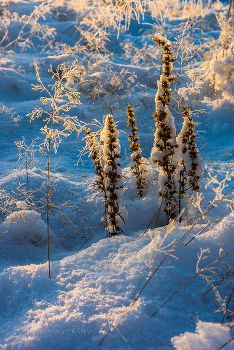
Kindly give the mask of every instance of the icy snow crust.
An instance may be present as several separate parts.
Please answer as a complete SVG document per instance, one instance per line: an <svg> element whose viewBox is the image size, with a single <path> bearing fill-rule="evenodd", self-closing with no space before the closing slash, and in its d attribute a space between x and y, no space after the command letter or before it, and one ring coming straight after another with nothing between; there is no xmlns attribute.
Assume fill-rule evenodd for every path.
<svg viewBox="0 0 234 350"><path fill-rule="evenodd" d="M155 110L155 96L160 75L160 52L154 60L134 62L131 56L124 56L122 44L131 43L144 47L141 53L154 55L158 49L152 42L153 33L162 31L148 11L143 19L133 19L129 28L118 35L114 31L110 33L109 50L114 54L109 58L102 53L102 64L94 66L92 74L87 77L80 97L82 104L69 112L88 124L96 117L101 124L105 115L111 112L100 103L87 98L92 91L95 81L106 81L111 68L119 73L126 69L137 77L135 83L144 84L143 93L133 93L130 100L127 93L120 90L120 107L113 110L114 120L118 122L119 136L121 148L121 164L124 177L123 204L128 213L128 218L122 228L125 235L108 238L103 224L81 250L77 251L103 220L103 195L94 193L94 177L90 159L86 153L76 168L77 157L85 142L82 136L78 137L73 133L69 138L62 140L56 155L52 154L51 179L60 191L54 193L54 202L64 198L70 201L75 200L81 210L76 217L76 229L64 226L52 210L50 225L51 273L53 279L48 279L46 218L37 208L31 209L26 202L19 201L15 203L17 211L4 216L0 226L0 348L6 350L129 349L217 350L233 336L229 328L221 325L223 314L215 311L220 308L213 291L203 295L210 287L200 275L196 277L180 291L152 318L153 313L184 283L195 274L198 257L202 249L210 249L203 254L208 258L199 262L199 268L205 267L221 255L234 250L233 236L234 224L234 214L230 212L206 229L185 248L185 243L206 226L206 220L201 220L184 240L176 248L172 256L168 257L144 290L134 305L131 303L170 248L192 226L176 223L166 237L167 230L164 226L164 216L160 215L156 229L152 220L160 205L155 189L155 174L150 166L149 183L143 199L137 197L130 168L131 155L128 150L129 144L126 135L126 107L129 102L134 106L139 132L142 155L149 160L154 140L155 122L151 115ZM36 166L29 170L29 180L26 184L25 169L17 169L17 148L14 142L20 141L24 135L27 143L39 136L44 123L39 118L31 123L26 114L42 106L37 93L31 89L31 84L37 84L33 63L35 58L39 64L41 79L46 86L52 80L47 71L51 63L54 69L62 62L73 62L74 57L65 51L40 50L40 40L34 39L34 47L21 52L17 48L11 62L5 55L1 56L0 77L1 148L0 187L5 198L22 183L28 189L38 189L46 179L45 159L37 153L39 161L44 164L41 172ZM198 138L198 146L204 159L206 176L209 171L220 180L233 168L233 137L234 133L233 80L233 55L230 51L227 56L210 61L209 71L205 67L200 76L204 83L199 100L191 94L187 102L192 104L194 109L204 109L205 113L195 118L197 131L205 130L205 141ZM76 17L74 2L69 1L71 8L65 6L55 9L40 22L58 30L55 39L73 46L76 42L74 24ZM229 5L218 2L212 8L204 11L204 18L195 25L195 31L202 29L209 35L218 34L220 29L214 11L227 11ZM177 3L166 11L163 37L175 41L174 35L188 18L187 13L177 14ZM29 15L38 1L12 1L8 7L10 11ZM200 189L204 197L201 207L205 209L214 198L214 193L203 178ZM226 204L221 204L209 212L208 216L211 221L227 209ZM229 296L233 288L227 283L221 283L219 289L221 294ZM150 261L151 265L133 300L132 296ZM19 32L20 24L12 23L11 39ZM210 80L214 82L218 98L209 93ZM226 270L216 270L215 281L219 281ZM190 202L194 217L199 216L199 208L195 209ZM226 258L224 267L232 266L232 258ZM109 330L111 330L100 346L98 344ZM232 350L234 345L230 343L224 349ZM227 190L234 184L232 179ZM177 121L171 109L170 114Z"/></svg>

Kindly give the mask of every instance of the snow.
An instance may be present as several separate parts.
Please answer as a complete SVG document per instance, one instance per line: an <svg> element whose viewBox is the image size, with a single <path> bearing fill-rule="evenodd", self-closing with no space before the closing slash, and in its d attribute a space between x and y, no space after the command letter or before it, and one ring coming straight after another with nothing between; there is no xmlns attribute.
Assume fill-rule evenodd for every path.
<svg viewBox="0 0 234 350"><path fill-rule="evenodd" d="M231 337L230 327L225 328L225 327L218 324L207 322L198 321L196 328L196 334L192 333L186 332L182 335L177 337L172 338L172 343L177 350L184 350L188 349L193 350L199 349L204 350L214 350L218 349L227 342ZM232 350L233 348L232 344L228 344L224 347L228 350Z"/></svg>
<svg viewBox="0 0 234 350"><path fill-rule="evenodd" d="M154 0L140 1L126 3L127 16L113 1L80 1L72 0L42 1L14 0L8 3L3 0L0 5L0 39L1 45L0 86L1 145L0 166L0 350L43 350L134 349L217 350L233 337L233 278L232 274L234 249L233 172L234 111L233 102L233 22L228 28L226 20L229 2L182 2L178 0L157 1L157 7ZM162 91L160 49L151 41L156 31L157 37L171 45L177 60L173 65L173 72L177 77L175 84L171 84L173 102L167 109L169 126L178 127L177 134L173 133L173 140L179 135L183 122L179 107L186 103L191 109L197 134L197 144L204 169L200 192L184 199L185 206L181 222L177 219L165 227L165 218L157 192L164 179L157 169L152 166L150 157L154 143L155 123L152 115L155 111L155 101ZM30 112L43 107L40 98L48 98L48 106L54 99L44 92L32 90L31 84L38 85L34 65L39 67L41 81L48 90L53 78L49 66L55 72L58 64L66 63L67 67L77 59L77 64L84 67L65 88L78 88L80 104L65 113L67 120L79 120L80 135L73 131L69 137L62 137L55 152L51 151L51 205L49 214L51 279L48 278L47 226L46 214L47 148L42 155L38 149L44 142L41 130L49 129L44 117L30 121ZM114 116L118 141L114 152L121 155L116 171L124 177L118 182L123 188L119 189L122 235L107 238L108 229L104 213L104 199L102 193L97 193L91 158L85 147L85 127L89 127L96 137L94 146L101 154L105 137L105 118L109 114ZM129 149L126 108L130 102L134 109L142 157L146 174L144 197L138 196L130 164L133 156ZM26 158L26 150L37 137L33 158ZM20 157L17 146L23 139L26 145ZM196 56L194 61L184 64L190 53ZM223 51L223 43L227 35L229 47ZM54 127L60 129L63 123L57 118ZM234 349L234 342L230 341L224 349ZM15 40L22 28L21 37L8 47L9 42ZM183 78L179 77L182 63L183 67ZM65 104L66 95L59 101ZM214 265L207 266L220 258ZM217 287L209 290L217 282Z"/></svg>
<svg viewBox="0 0 234 350"><path fill-rule="evenodd" d="M169 40L160 34L158 33L157 32L154 36L154 38L156 38L160 41L164 43L169 46L171 45L171 44L170 40Z"/></svg>
<svg viewBox="0 0 234 350"><path fill-rule="evenodd" d="M34 211L28 210L19 210L15 214L15 212L7 216L6 220L1 224L0 229L1 235L4 231L9 245L13 242L21 244L24 242L30 243L34 243L36 246L40 246L45 245L47 236L46 235L46 225L42 219L40 214ZM22 200L16 203L18 209L22 204Z"/></svg>

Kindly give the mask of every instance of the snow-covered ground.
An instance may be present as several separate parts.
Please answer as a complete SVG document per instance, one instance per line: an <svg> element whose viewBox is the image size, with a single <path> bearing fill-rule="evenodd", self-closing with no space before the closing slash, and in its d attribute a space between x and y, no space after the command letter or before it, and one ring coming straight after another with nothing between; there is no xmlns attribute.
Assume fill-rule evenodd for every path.
<svg viewBox="0 0 234 350"><path fill-rule="evenodd" d="M234 228L233 199L234 89L233 22L226 21L230 3L217 1L213 3L189 1L183 2L170 0L159 2L145 0L145 14L139 13L143 2L135 0L130 18L128 12L131 1L123 1L26 1L16 0L9 3L1 2L0 7L0 111L1 119L0 188L1 192L0 252L0 349L56 350L75 349L135 349L218 350L227 342L225 350L234 349L234 342L228 341L232 338L233 316L233 236ZM50 239L51 279L48 278L47 219L46 212L47 148L40 152L45 136L41 130L45 125L45 115L30 121L30 112L42 108L50 112L52 97L47 93L33 90L31 84L42 84L50 92L49 85L53 82L50 65L54 73L59 64L66 63L66 69L76 60L82 66L72 86L80 92L80 102L67 112L71 122L76 116L80 126L88 126L99 137L105 116L112 113L118 129L121 149L121 163L124 187L121 202L126 211L125 224L121 226L124 234L108 238L104 210L104 198L95 189L92 161L86 146L84 129L78 134L74 129L69 136L62 135L56 154L52 148L50 170L51 205L49 217ZM183 204L185 210L180 223L178 218L167 226L158 193L157 169L152 166L150 156L154 141L155 123L153 117L158 80L162 71L160 49L151 41L155 33L159 33L171 41L175 56L174 73L178 79L172 87L172 101L170 109L179 133L182 125L182 104L190 106L196 125L198 146L204 172L199 195L193 193ZM138 196L130 166L131 154L129 147L126 108L130 102L134 109L142 154L148 161L146 187L143 197ZM39 68L40 79L36 77L35 62ZM40 97L48 98L47 105L43 105ZM62 121L55 126L62 131ZM60 97L58 104L66 100Z"/></svg>

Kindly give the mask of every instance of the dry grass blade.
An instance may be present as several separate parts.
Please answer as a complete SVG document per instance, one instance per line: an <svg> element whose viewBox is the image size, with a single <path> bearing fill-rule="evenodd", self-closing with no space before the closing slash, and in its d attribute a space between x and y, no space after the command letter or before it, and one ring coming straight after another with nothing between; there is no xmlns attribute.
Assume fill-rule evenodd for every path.
<svg viewBox="0 0 234 350"><path fill-rule="evenodd" d="M207 209L194 223L187 231L183 238L185 238L192 230L200 220L204 218L207 213L212 209L214 208L214 205L211 205L211 206L207 208ZM226 196L227 193L231 191L234 187L233 187L227 191L224 195L224 197L217 201L216 206L220 203L225 200L231 195L234 193L234 192L232 192Z"/></svg>
<svg viewBox="0 0 234 350"><path fill-rule="evenodd" d="M51 205L49 207L49 211L53 209L54 207L55 209L56 204L57 204L63 199L70 194L74 192L74 189L75 191L78 187L82 186L80 185L78 186L77 186L73 189L66 193L66 194L56 201ZM46 214L47 211L45 210L41 213L41 217L42 216L45 214Z"/></svg>
<svg viewBox="0 0 234 350"><path fill-rule="evenodd" d="M225 309L222 321L223 324L225 317L225 316L230 302L232 298L234 291L234 287L231 293L226 306Z"/></svg>
<svg viewBox="0 0 234 350"><path fill-rule="evenodd" d="M191 231L202 218L215 206L212 206L208 208L203 215L198 218L195 222L183 235L172 247L169 252L168 252L164 258L160 263L155 269L154 271L137 296L134 301L134 303L137 301L140 295L143 291L154 275L164 262L172 252L178 245ZM234 193L232 191L232 193L220 199L218 202L219 203L226 199L231 195ZM231 189L230 190L226 192L226 193L230 191Z"/></svg>
<svg viewBox="0 0 234 350"><path fill-rule="evenodd" d="M99 343L98 345L102 345L101 344L103 341L107 336L110 332L111 330L109 328L109 330L102 339Z"/></svg>
<svg viewBox="0 0 234 350"><path fill-rule="evenodd" d="M133 298L137 291L140 285L149 269L151 265L151 264L153 261L155 257L158 252L157 249L156 251L150 262L147 267L142 277L135 290L131 298L133 299Z"/></svg>
<svg viewBox="0 0 234 350"><path fill-rule="evenodd" d="M82 245L77 251L78 253L89 240L96 232L99 228L105 221L104 220L102 221L101 222L99 225L93 232L89 237Z"/></svg>
<svg viewBox="0 0 234 350"><path fill-rule="evenodd" d="M234 335L233 337L229 339L226 343L221 346L218 350L221 350L233 340L234 340Z"/></svg>
<svg viewBox="0 0 234 350"><path fill-rule="evenodd" d="M226 253L225 255L215 260L215 261L208 265L204 268L200 270L186 282L165 301L152 315L151 317L153 317L167 302L175 295L186 285L198 275L203 272L209 269L212 265L221 260L225 257L231 254L232 253Z"/></svg>
<svg viewBox="0 0 234 350"><path fill-rule="evenodd" d="M228 13L227 20L230 18L231 11L232 5L232 0L230 0Z"/></svg>
<svg viewBox="0 0 234 350"><path fill-rule="evenodd" d="M134 303L135 303L143 291L154 275L164 262L167 258L172 252L175 248L187 234L188 232L187 230L184 235L177 241L166 255L162 261L160 263L155 269L154 272L153 272L148 280L142 288L140 292L138 294L134 301Z"/></svg>
<svg viewBox="0 0 234 350"><path fill-rule="evenodd" d="M231 269L226 273L228 274L224 274L226 275L218 282L207 291L202 295L204 296L218 285L227 278L231 276L233 269Z"/></svg>
<svg viewBox="0 0 234 350"><path fill-rule="evenodd" d="M221 218L221 217L229 211L234 208L234 206L232 206L213 220L202 229L189 241L184 245L186 246L194 239L199 235L208 227L214 222Z"/></svg>
<svg viewBox="0 0 234 350"><path fill-rule="evenodd" d="M131 298L133 299L133 298L136 293L138 289L146 274L150 267L150 264L146 269L142 277L135 290Z"/></svg>
<svg viewBox="0 0 234 350"><path fill-rule="evenodd" d="M159 208L154 215L151 221L150 222L142 235L143 238L145 234L149 228L149 227L157 215L157 217L156 222L154 227L155 227L158 219L161 208L164 201L164 200L163 198L161 204Z"/></svg>
<svg viewBox="0 0 234 350"><path fill-rule="evenodd" d="M162 199L161 204L159 208L156 212L151 221L150 222L142 235L142 237L144 236L150 225L153 221L157 214L158 214L154 227L155 229L158 220L161 209L163 204L164 204L165 200L163 196L162 197ZM164 189L164 191L163 195L164 195L165 191L165 187Z"/></svg>
<svg viewBox="0 0 234 350"><path fill-rule="evenodd" d="M164 199L162 199L159 209L158 208L158 213L154 227L155 228L156 228L159 217L163 203L164 203Z"/></svg>

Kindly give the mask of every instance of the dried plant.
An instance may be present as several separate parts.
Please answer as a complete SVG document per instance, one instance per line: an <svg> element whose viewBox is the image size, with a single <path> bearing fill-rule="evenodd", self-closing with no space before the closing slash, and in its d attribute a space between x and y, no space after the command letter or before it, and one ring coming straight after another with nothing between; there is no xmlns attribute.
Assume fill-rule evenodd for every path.
<svg viewBox="0 0 234 350"><path fill-rule="evenodd" d="M184 196L187 190L190 189L188 196L193 191L199 192L200 187L200 183L202 175L202 170L201 161L198 155L199 151L196 145L196 134L194 128L194 124L192 116L190 111L187 106L183 106L183 114L184 120L182 128L178 137L177 136L178 154L180 151L180 158L177 171L179 172L179 177L178 181L179 185L179 215L181 212L181 203ZM189 187L185 188L188 183Z"/></svg>
<svg viewBox="0 0 234 350"><path fill-rule="evenodd" d="M16 113L13 108L10 108L6 107L1 101L0 106L1 125L1 126L4 131L8 131L6 130L9 129L15 133L15 129L19 127L19 123L22 118L18 115L16 115Z"/></svg>
<svg viewBox="0 0 234 350"><path fill-rule="evenodd" d="M213 100L225 99L233 103L233 78L232 80L233 72L233 56L234 30L233 21L230 17L227 21L224 13L220 12L216 17L219 25L221 29L219 37L216 39L210 40L206 48L206 52L203 60L198 66L191 70L190 75L196 78L194 81L199 87L200 92L205 96Z"/></svg>
<svg viewBox="0 0 234 350"><path fill-rule="evenodd" d="M131 166L132 172L135 177L136 181L136 187L138 191L138 194L142 197L143 195L146 183L146 175L147 161L146 159L142 157L142 152L140 147L139 146L139 138L137 134L138 129L136 125L136 120L134 117L134 112L130 105L128 105L127 108L127 114L128 118L127 127L130 127L130 133L128 136L129 141L131 141L131 144L129 148L132 152L131 157L132 164Z"/></svg>
<svg viewBox="0 0 234 350"><path fill-rule="evenodd" d="M40 139L41 138L37 138L33 140L29 146L25 143L25 138L23 137L22 141L15 141L15 143L18 148L18 155L19 157L17 162L19 165L19 169L25 168L27 183L28 181L29 170L30 170L37 165L39 161L38 160L35 154L37 152L44 153L44 151L40 144L36 144L36 141Z"/></svg>
<svg viewBox="0 0 234 350"><path fill-rule="evenodd" d="M171 93L170 84L176 80L172 73L173 62L175 61L171 47L171 42L157 33L154 38L154 42L159 45L164 54L162 59L163 65L162 73L158 82L158 91L155 98L156 107L156 111L153 115L156 121L156 128L154 144L151 154L152 163L160 169L159 175L160 195L165 201L164 211L166 214L168 220L175 218L176 214L177 205L175 197L176 191L176 184L174 176L176 169L176 164L174 157L176 147L176 132L174 123L174 119L169 110L168 105L171 101Z"/></svg>
<svg viewBox="0 0 234 350"><path fill-rule="evenodd" d="M199 183L201 180L202 172L201 165L201 161L198 155L199 151L196 145L196 135L194 127L194 122L190 111L187 106L183 106L184 112L183 110L184 121L182 129L177 139L177 145L181 146L181 150L182 154L188 156L184 160L185 165L188 176L189 183L192 191L199 191L200 187Z"/></svg>
<svg viewBox="0 0 234 350"><path fill-rule="evenodd" d="M112 115L107 115L105 120L105 124L101 134L101 139L104 143L103 148L103 154L105 163L104 167L105 185L105 189L107 218L109 236L113 236L118 234L122 232L121 225L124 221L124 217L125 211L121 204L122 191L123 191L122 173L120 165L120 146L118 138L118 132L114 123Z"/></svg>
<svg viewBox="0 0 234 350"><path fill-rule="evenodd" d="M55 28L48 25L38 23L40 18L45 18L46 14L50 13L51 9L51 4L46 1L42 1L39 5L34 7L34 9L30 15L24 15L20 16L18 13L14 12L12 13L4 7L1 16L0 29L3 34L1 39L0 56L4 55L8 55L11 61L17 47L19 47L21 52L30 48L34 47L34 42L33 44L32 37L40 39L40 46L43 41L49 42L53 38L56 33ZM11 28L11 23L18 23L21 25L21 29L16 37L14 37L14 32Z"/></svg>
<svg viewBox="0 0 234 350"><path fill-rule="evenodd" d="M22 206L23 204L24 209L32 210L36 210L35 190L26 188L25 184L23 184L19 183L19 184L15 190L8 192L5 190L1 190L0 193L0 213L1 217L0 221L1 221L11 214L17 212Z"/></svg>
<svg viewBox="0 0 234 350"><path fill-rule="evenodd" d="M43 84L39 74L39 68L35 63L36 74L39 84L31 86L35 91L46 92L49 97L41 97L40 100L45 105L50 105L49 110L47 109L37 108L27 115L30 116L30 121L32 121L36 118L44 118L45 125L41 128L41 132L44 136L44 145L48 152L47 165L46 205L47 227L48 255L49 274L49 278L51 278L50 269L50 257L49 242L50 236L49 232L50 202L51 193L50 188L50 174L51 152L51 148L53 147L55 154L60 142L62 141L62 137L67 137L74 131L76 131L78 135L83 130L76 116L71 116L65 113L68 112L78 104L82 104L79 99L80 93L73 87L71 85L75 80L79 79L81 72L82 74L83 68L75 60L69 68L64 63L58 66L55 72L53 71L52 66L48 70L52 75L52 79L56 78L55 82L47 87Z"/></svg>
<svg viewBox="0 0 234 350"><path fill-rule="evenodd" d="M89 128L85 128L86 136L86 143L89 150L89 155L92 159L93 165L95 166L95 170L94 171L97 176L97 179L95 180L95 184L98 191L104 194L104 198L105 196L105 177L103 168L104 166L104 162L103 158L102 147L98 140Z"/></svg>

